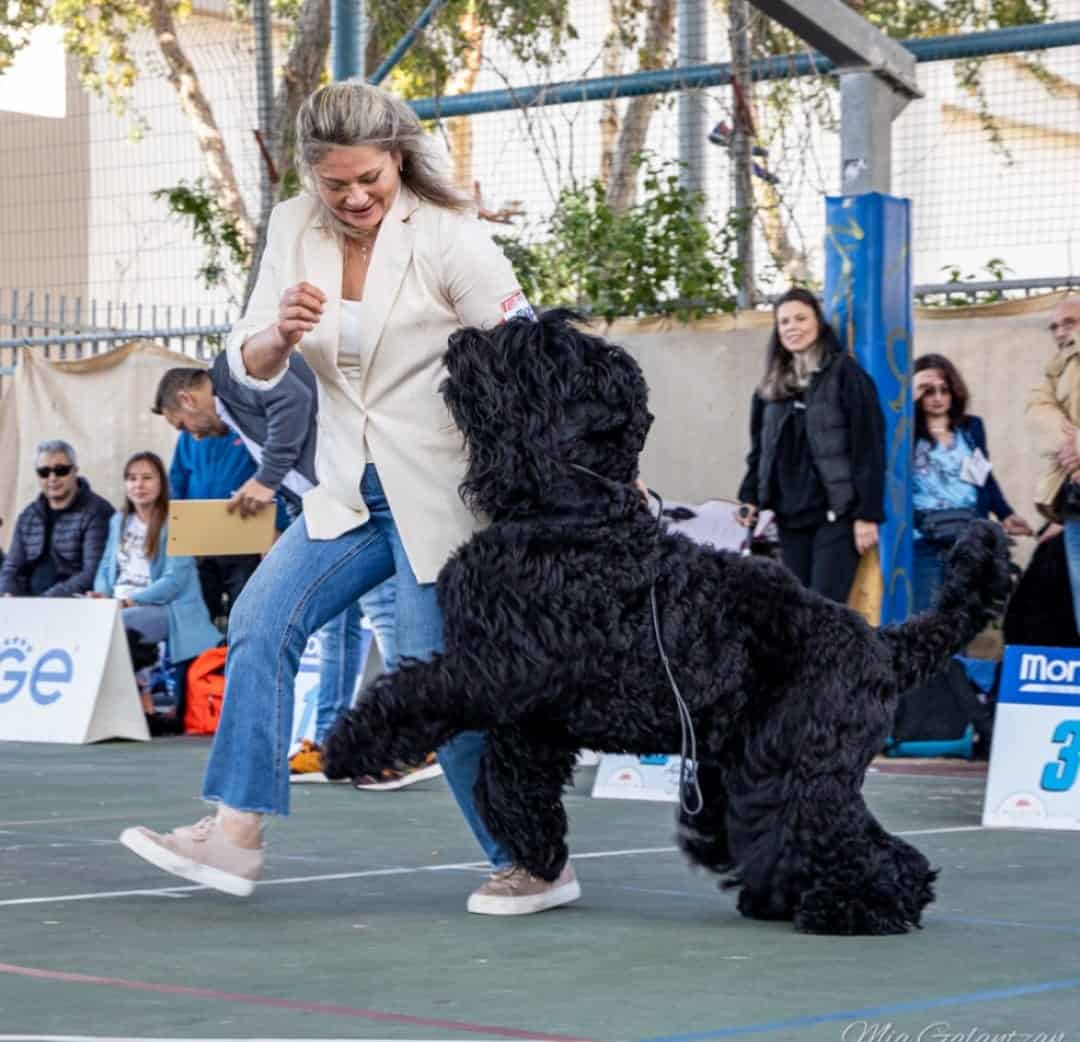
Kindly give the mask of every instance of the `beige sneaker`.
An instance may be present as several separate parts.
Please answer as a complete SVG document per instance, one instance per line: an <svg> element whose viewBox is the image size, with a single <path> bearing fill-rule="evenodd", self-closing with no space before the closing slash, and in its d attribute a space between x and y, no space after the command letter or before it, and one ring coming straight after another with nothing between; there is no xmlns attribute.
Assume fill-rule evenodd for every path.
<svg viewBox="0 0 1080 1042"><path fill-rule="evenodd" d="M120 842L132 852L165 871L235 896L246 897L253 893L255 882L261 875L264 858L264 847L249 849L235 845L225 835L216 817L207 817L194 824L161 835L143 827L128 828L120 835Z"/></svg>
<svg viewBox="0 0 1080 1042"><path fill-rule="evenodd" d="M491 915L518 915L531 914L570 903L581 897L581 890L569 859L555 881L548 882L527 872L523 867L513 867L495 871L482 886L469 896L467 907L469 912Z"/></svg>

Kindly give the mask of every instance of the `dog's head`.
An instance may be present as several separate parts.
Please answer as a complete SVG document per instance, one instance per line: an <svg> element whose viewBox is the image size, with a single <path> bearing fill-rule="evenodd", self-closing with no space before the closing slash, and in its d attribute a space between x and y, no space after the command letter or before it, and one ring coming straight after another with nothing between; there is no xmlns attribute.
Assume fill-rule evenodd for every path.
<svg viewBox="0 0 1080 1042"><path fill-rule="evenodd" d="M639 455L653 418L647 407L647 387L639 367L625 350L581 331L568 311L549 311L535 321L515 318L493 329L466 328L451 336L445 362L449 373L440 390L455 422L464 435L469 460L461 492L471 507L492 514L513 517L552 503L555 490L567 487L575 463L615 482L630 483L637 476Z"/></svg>

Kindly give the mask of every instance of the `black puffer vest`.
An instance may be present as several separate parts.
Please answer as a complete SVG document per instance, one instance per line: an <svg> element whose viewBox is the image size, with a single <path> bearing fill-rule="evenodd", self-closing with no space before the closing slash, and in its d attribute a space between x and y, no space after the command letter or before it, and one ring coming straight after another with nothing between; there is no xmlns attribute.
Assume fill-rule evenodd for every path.
<svg viewBox="0 0 1080 1042"><path fill-rule="evenodd" d="M840 381L843 368L850 361L834 350L823 357L820 369L813 375L804 396L806 411L806 429L812 457L825 489L830 513L834 519L843 517L854 508L855 498L851 461L851 423L841 405ZM765 401L760 441L761 451L758 463L758 489L762 507L769 507L772 471L783 423L794 408L794 400Z"/></svg>

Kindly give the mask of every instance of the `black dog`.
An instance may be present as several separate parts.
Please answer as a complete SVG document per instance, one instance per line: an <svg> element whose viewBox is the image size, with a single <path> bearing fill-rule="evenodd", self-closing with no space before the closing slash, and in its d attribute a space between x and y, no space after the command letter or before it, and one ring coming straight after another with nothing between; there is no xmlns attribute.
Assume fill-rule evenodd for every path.
<svg viewBox="0 0 1080 1042"><path fill-rule="evenodd" d="M453 555L439 576L447 652L375 682L330 735L325 770L332 777L372 774L399 760L413 761L463 729L485 729L490 737L475 795L487 826L520 865L544 879L555 880L568 856L562 795L580 748L640 755L680 748L680 717L654 634L653 596L662 643L697 733L697 777L705 802L699 814L680 813L680 843L690 858L742 888L737 906L745 916L793 920L798 929L826 934L895 934L918 924L936 875L922 854L878 825L859 793L866 768L885 743L899 691L923 681L980 630L1007 589L1005 542L994 525L977 521L956 547L935 609L903 625L874 630L852 611L807 591L777 563L701 547L682 535L662 533L633 482L651 418L643 375L627 352L581 331L560 313L536 321L514 320L491 331L465 329L451 338L442 393L469 452L463 497L493 522Z"/></svg>

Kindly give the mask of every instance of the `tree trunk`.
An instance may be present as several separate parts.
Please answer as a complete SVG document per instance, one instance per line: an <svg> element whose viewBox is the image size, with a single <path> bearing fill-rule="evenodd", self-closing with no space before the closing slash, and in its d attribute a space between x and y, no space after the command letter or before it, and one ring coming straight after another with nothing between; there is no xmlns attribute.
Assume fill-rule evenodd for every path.
<svg viewBox="0 0 1080 1042"><path fill-rule="evenodd" d="M462 55L460 68L451 76L445 91L446 95L468 94L472 91L482 62L485 27L478 16L475 3L470 3L459 19L458 28L469 44ZM447 118L446 128L449 139L454 181L462 189L471 195L473 188L473 135L470 116Z"/></svg>
<svg viewBox="0 0 1080 1042"><path fill-rule="evenodd" d="M811 273L809 259L805 251L795 247L790 238L782 210L782 199L776 186L760 179L754 179L755 206L761 229L773 261L784 273L789 281L806 282Z"/></svg>
<svg viewBox="0 0 1080 1042"><path fill-rule="evenodd" d="M600 122L601 145L600 162L600 179L606 185L610 185L615 161L615 153L620 124L617 99L610 99L603 104ZM602 75L606 77L619 75L622 70L624 49L618 28L627 16L624 6L624 0L609 0L609 30L604 45L602 57Z"/></svg>
<svg viewBox="0 0 1080 1042"><path fill-rule="evenodd" d="M318 87L327 63L331 39L330 26L330 0L304 0L303 6L297 19L292 43L282 70L282 77L274 102L272 152L281 184L288 184L295 174L295 125L296 115L303 100Z"/></svg>
<svg viewBox="0 0 1080 1042"><path fill-rule="evenodd" d="M635 202L637 187L637 168L633 160L644 148L651 118L659 102L659 94L633 97L628 104L619 135L608 191L608 202L617 213L627 209ZM641 71L658 69L666 65L674 33L676 4L674 0L654 0L648 12L644 41L639 53L639 67Z"/></svg>
<svg viewBox="0 0 1080 1042"><path fill-rule="evenodd" d="M208 101L201 88L196 71L180 45L168 0L150 0L148 7L151 25L167 69L167 78L178 94L181 107L190 120L206 165L210 184L221 206L235 218L240 233L250 249L256 241L256 230L248 214L225 143Z"/></svg>

